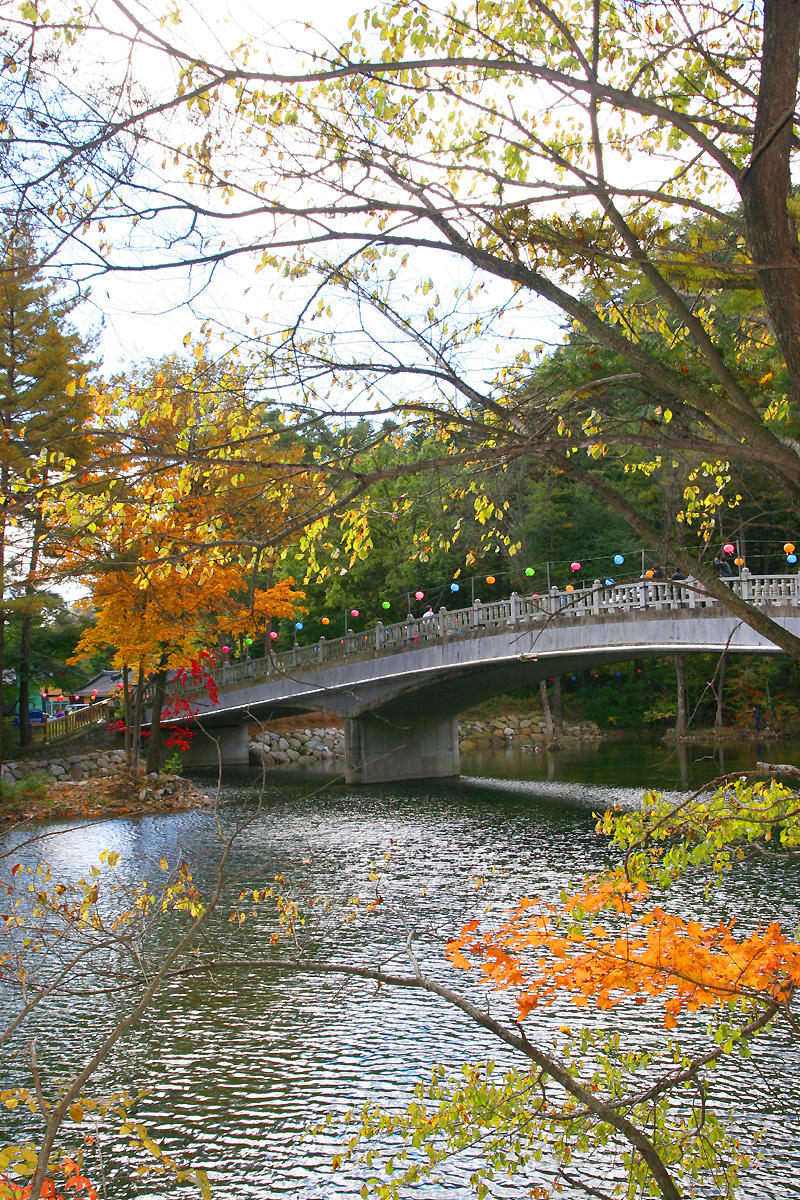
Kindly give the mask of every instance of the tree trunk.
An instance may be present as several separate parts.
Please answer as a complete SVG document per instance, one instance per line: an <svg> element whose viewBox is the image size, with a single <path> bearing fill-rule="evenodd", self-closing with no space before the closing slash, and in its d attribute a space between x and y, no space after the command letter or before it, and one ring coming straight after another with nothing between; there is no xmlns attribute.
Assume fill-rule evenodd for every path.
<svg viewBox="0 0 800 1200"><path fill-rule="evenodd" d="M133 755L133 771L138 775L140 768L141 734L142 698L144 679L144 667L142 663L138 670L134 694L133 711L132 745Z"/></svg>
<svg viewBox="0 0 800 1200"><path fill-rule="evenodd" d="M39 564L44 524L44 513L40 502L33 522L32 537L25 589L24 607L22 612L20 662L19 694L20 746L28 746L31 742L31 734L29 714L30 684L32 607L35 594L34 581ZM48 476L46 469L43 475L43 486L47 486Z"/></svg>
<svg viewBox="0 0 800 1200"><path fill-rule="evenodd" d="M3 675L5 668L5 622L6 616L4 599L5 595L5 568L7 512L9 479L7 466L3 466L0 470L0 765L4 760L4 735L5 703L3 679ZM7 424L4 419L3 425Z"/></svg>
<svg viewBox="0 0 800 1200"><path fill-rule="evenodd" d="M795 221L789 206L792 190L790 166L800 51L800 5L797 0L763 0L763 35L760 81L751 156L741 175L740 188L749 244L774 333L787 364L792 398L796 406L800 402L800 248Z"/></svg>
<svg viewBox="0 0 800 1200"><path fill-rule="evenodd" d="M123 670L123 699L125 759L127 768L132 770L132 731L131 727L132 717L132 710L130 690L130 673L128 665L124 663Z"/></svg>
<svg viewBox="0 0 800 1200"><path fill-rule="evenodd" d="M32 618L30 611L27 607L22 611L21 624L19 678L18 692L19 700L19 728L20 746L25 747L31 744L31 731L29 714L30 678L30 638Z"/></svg>
<svg viewBox="0 0 800 1200"><path fill-rule="evenodd" d="M151 724L147 750L145 769L148 774L158 772L160 765L162 738L161 717L164 700L164 692L167 673L166 667L160 667L155 677Z"/></svg>
<svg viewBox="0 0 800 1200"><path fill-rule="evenodd" d="M722 654L717 674L716 693L717 707L716 705L715 728L715 733L723 728L723 709L724 687L725 680L727 655L724 653Z"/></svg>
<svg viewBox="0 0 800 1200"><path fill-rule="evenodd" d="M547 680L541 679L539 685L542 708L545 724L546 733L548 742L552 742L554 735L554 727L547 689Z"/></svg>
<svg viewBox="0 0 800 1200"><path fill-rule="evenodd" d="M561 676L555 676L553 683L553 698L552 709L554 733L557 739L563 735L563 710Z"/></svg>
<svg viewBox="0 0 800 1200"><path fill-rule="evenodd" d="M4 652L5 648L5 637L4 574L3 566L5 551L5 523L4 516L0 519L0 765L4 760L4 737L5 703L4 686L2 681L5 668Z"/></svg>
<svg viewBox="0 0 800 1200"><path fill-rule="evenodd" d="M683 655L679 653L674 655L677 696L677 708L675 732L677 738L683 738L686 734L686 698L683 659Z"/></svg>

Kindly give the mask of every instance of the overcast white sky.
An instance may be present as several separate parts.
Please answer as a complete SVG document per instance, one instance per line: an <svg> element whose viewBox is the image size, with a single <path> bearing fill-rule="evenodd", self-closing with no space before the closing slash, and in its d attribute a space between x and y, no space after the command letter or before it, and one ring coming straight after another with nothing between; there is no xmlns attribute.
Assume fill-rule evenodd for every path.
<svg viewBox="0 0 800 1200"><path fill-rule="evenodd" d="M253 258L242 256L217 269L211 282L201 269L192 275L184 268L156 273L107 275L92 282L90 298L84 309L84 319L102 331L99 352L106 374L145 360L181 352L186 334L196 334L207 316L234 329L243 328L246 315L259 320L269 311L281 326L289 319L292 304L280 301L268 270L256 275ZM285 44L288 64L294 48L309 46L325 38L336 45L349 37L348 17L375 5L359 4L358 0L299 0L287 11L251 2L233 4L231 0L189 0L181 6L182 26L164 26L165 36L219 61L225 62L224 47L234 45L246 35L269 46L273 62L281 53L274 48ZM515 320L515 337L532 345L558 337L546 304L530 303L525 316ZM140 81L155 92L172 92L173 82L165 76L163 58L148 52L135 59ZM444 258L435 265L445 293L457 282L462 288L470 286L462 268ZM109 36L96 50L98 60L125 62L127 46ZM476 345L473 354L480 370L490 377L498 365L491 336L491 353ZM147 0L135 10L137 15L146 14L148 27L153 27L151 13L166 5L166 0ZM282 280L282 290L307 297L308 283L289 284ZM117 27L121 20L111 0L99 0L101 11L111 11ZM508 287L498 284L498 302L507 300ZM185 139L187 130L180 127L172 132L177 142ZM79 69L93 73L84 56ZM142 237L150 236L145 222Z"/></svg>
<svg viewBox="0 0 800 1200"><path fill-rule="evenodd" d="M134 362L181 349L184 334L198 331L202 318L217 310L235 320L248 309L248 296L261 315L266 281L255 276L253 262L244 258L218 271L207 289L198 294L199 274L192 279L185 270L140 276L134 275L107 276L92 283L90 297L79 316L97 329L102 326L100 349L106 370L113 371ZM178 30L168 24L164 32L184 45L188 39L213 56L215 47L234 45L243 35L262 36L272 45L301 46L316 40L315 33L336 43L348 38L347 19L354 13L370 6L354 0L299 0L286 8L249 2L233 4L233 0L189 0L181 6L182 23ZM163 0L154 0L134 9L137 15L161 11ZM195 295L195 303L187 308L187 297ZM246 289L253 289L256 294L245 296ZM307 22L316 33L302 28ZM116 44L110 56L120 54ZM143 78L148 87L156 81Z"/></svg>

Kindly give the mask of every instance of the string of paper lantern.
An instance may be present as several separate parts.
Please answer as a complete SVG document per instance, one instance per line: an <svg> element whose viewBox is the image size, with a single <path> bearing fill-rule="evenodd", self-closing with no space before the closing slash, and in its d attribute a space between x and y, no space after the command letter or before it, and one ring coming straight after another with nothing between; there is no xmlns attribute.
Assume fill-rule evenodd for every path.
<svg viewBox="0 0 800 1200"><path fill-rule="evenodd" d="M787 541L783 547L788 563L794 566L798 561L795 544ZM617 566L622 566L626 560L624 554L618 552L612 555L612 562ZM733 542L725 542L722 548L723 554L735 554L736 548ZM462 585L453 580L448 586L452 595L459 594ZM576 573L582 569L582 563L576 559L569 563L571 572ZM524 567L524 577L531 578L535 576L537 570L532 566ZM392 601L382 600L379 605L383 611L388 612L392 607ZM425 597L425 592L420 588L413 593L415 599L420 603ZM738 554L733 560L735 565L740 568L745 565L745 558ZM492 574L485 576L485 582L491 586L497 583L497 577ZM604 585L610 587L615 584L614 576L605 576ZM644 572L645 578L651 580L655 578L655 571L651 568ZM327 628L331 623L331 618L324 616L320 618L320 624ZM352 608L348 614L355 619L361 615L359 608ZM294 624L295 631L302 632L304 625L299 621ZM573 584L567 584L563 590L570 593L575 591ZM245 645L253 645L253 638L245 638ZM271 632L270 637L273 641L278 637L277 633ZM223 653L229 653L231 647L223 646ZM541 598L537 592L532 598L536 600Z"/></svg>

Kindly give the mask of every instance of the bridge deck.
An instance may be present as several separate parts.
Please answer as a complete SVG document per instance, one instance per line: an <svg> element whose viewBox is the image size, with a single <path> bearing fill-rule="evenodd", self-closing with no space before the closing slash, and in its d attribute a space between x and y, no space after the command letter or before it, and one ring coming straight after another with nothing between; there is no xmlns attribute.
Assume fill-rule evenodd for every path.
<svg viewBox="0 0 800 1200"><path fill-rule="evenodd" d="M202 710L203 724L225 725L254 716L321 709L349 717L369 712L413 713L421 710L452 714L526 682L594 665L679 652L777 652L774 645L732 616L695 584L636 580L628 584L596 585L569 593L555 589L546 595L512 596L505 600L437 613L346 635L264 658L227 664L213 672L219 691L219 706ZM800 576L750 576L745 572L731 584L744 598L766 608L782 624L800 635Z"/></svg>

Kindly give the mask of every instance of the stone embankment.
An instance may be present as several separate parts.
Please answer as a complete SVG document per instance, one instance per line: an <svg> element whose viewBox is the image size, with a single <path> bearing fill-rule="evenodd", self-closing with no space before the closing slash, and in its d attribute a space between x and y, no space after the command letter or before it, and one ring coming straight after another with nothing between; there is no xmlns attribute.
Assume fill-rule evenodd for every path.
<svg viewBox="0 0 800 1200"><path fill-rule="evenodd" d="M602 733L592 722L565 723L559 737L548 737L543 719L535 714L508 714L498 718L462 718L459 724L460 745L461 751L482 750L510 746L525 752L540 752L554 743L587 742L597 743L602 740ZM344 759L344 735L342 729L332 725L311 727L291 726L283 721L280 729L260 729L251 733L250 746L250 761L267 767L312 766Z"/></svg>
<svg viewBox="0 0 800 1200"><path fill-rule="evenodd" d="M102 777L116 773L124 765L125 753L123 749L98 749L91 751L71 754L58 757L40 758L6 762L0 768L0 782L9 782L20 779L31 774L49 776L56 780L80 782L91 778Z"/></svg>
<svg viewBox="0 0 800 1200"><path fill-rule="evenodd" d="M334 726L320 727L298 727L281 730L264 729L252 734L250 742L250 760L268 767L293 765L312 766L344 758L344 734L342 729Z"/></svg>
<svg viewBox="0 0 800 1200"><path fill-rule="evenodd" d="M543 718L538 713L505 714L496 718L461 718L459 722L460 749L464 751L481 750L511 746L516 750L527 752L541 752L551 745L578 742L601 742L603 736L597 725L592 722L564 722L561 731L549 737Z"/></svg>

